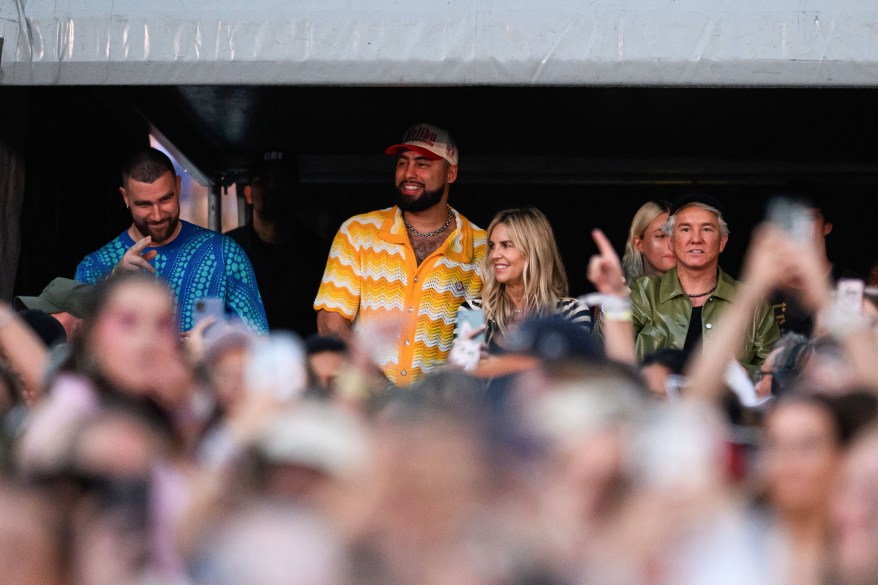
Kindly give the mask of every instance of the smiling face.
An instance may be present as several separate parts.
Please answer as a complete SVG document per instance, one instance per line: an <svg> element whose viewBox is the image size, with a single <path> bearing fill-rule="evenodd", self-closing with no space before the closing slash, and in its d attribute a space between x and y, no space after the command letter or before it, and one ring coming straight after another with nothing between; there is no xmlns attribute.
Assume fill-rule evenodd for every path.
<svg viewBox="0 0 878 585"><path fill-rule="evenodd" d="M713 212L694 206L684 208L676 213L671 240L671 247L679 266L692 270L716 269L718 262L719 255L723 250L728 240L728 235L722 235L720 223L717 217Z"/></svg>
<svg viewBox="0 0 878 585"><path fill-rule="evenodd" d="M664 273L676 264L676 258L671 249L669 236L664 230L668 217L668 213L662 213L652 220L640 237L634 236L633 241L634 245L643 257L645 262L657 273Z"/></svg>
<svg viewBox="0 0 878 585"><path fill-rule="evenodd" d="M488 244L490 264L494 271L496 281L509 286L522 285L526 259L523 253L512 240L508 228L503 224L499 222L490 233Z"/></svg>
<svg viewBox="0 0 878 585"><path fill-rule="evenodd" d="M152 236L152 245L161 245L174 238L179 223L180 207L179 200L181 181L170 172L167 172L152 183L138 181L132 177L128 179L125 186L120 188L123 198L131 213L134 226L141 237Z"/></svg>
<svg viewBox="0 0 878 585"><path fill-rule="evenodd" d="M420 152L412 150L405 150L398 154L395 172L395 182L398 191L396 199L397 206L404 211L423 211L441 203L448 192L448 185L456 180L457 168L443 159L432 159Z"/></svg>

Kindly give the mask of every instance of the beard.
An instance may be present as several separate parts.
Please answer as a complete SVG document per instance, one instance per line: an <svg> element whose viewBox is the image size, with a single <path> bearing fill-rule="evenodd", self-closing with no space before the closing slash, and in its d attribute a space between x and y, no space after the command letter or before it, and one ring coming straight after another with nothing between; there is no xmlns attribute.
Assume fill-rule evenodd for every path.
<svg viewBox="0 0 878 585"><path fill-rule="evenodd" d="M163 243L173 235L179 221L179 216L174 216L168 220L167 224L162 226L156 226L142 220L134 219L133 221L138 231L145 236L150 235L153 243Z"/></svg>
<svg viewBox="0 0 878 585"><path fill-rule="evenodd" d="M401 184L397 188L395 200L396 205L403 211L414 212L424 211L440 203L444 193L444 186L438 190L430 191L425 189L419 196L413 197L405 193Z"/></svg>

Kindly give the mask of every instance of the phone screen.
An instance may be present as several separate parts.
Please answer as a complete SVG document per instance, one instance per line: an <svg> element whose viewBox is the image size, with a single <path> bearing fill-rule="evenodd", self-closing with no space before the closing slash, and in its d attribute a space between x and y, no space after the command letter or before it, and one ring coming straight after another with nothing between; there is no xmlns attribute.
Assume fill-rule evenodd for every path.
<svg viewBox="0 0 878 585"><path fill-rule="evenodd" d="M857 279L844 279L838 279L836 291L836 302L838 306L846 311L853 313L861 313L865 286L863 280Z"/></svg>
<svg viewBox="0 0 878 585"><path fill-rule="evenodd" d="M200 321L209 316L213 316L216 322L207 328L209 329L216 325L226 321L225 305L223 299L214 297L197 298L193 306L193 323L197 325Z"/></svg>
<svg viewBox="0 0 878 585"><path fill-rule="evenodd" d="M479 343L485 343L485 334L484 327L485 323L483 310L479 308L460 307L458 310L455 329L455 337L460 338L469 338ZM477 329L482 329L479 333L474 336L470 334Z"/></svg>

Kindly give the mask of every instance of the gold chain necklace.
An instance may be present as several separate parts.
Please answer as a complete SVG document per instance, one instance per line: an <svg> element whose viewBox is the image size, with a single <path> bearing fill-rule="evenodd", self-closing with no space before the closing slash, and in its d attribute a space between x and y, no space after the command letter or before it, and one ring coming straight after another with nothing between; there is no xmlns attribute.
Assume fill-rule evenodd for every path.
<svg viewBox="0 0 878 585"><path fill-rule="evenodd" d="M448 214L447 219L443 226L436 230L426 233L420 233L407 222L404 211L402 214L403 221L406 227L413 235L424 238L437 235L445 231L449 226L453 218L453 215L450 206L448 206Z"/></svg>

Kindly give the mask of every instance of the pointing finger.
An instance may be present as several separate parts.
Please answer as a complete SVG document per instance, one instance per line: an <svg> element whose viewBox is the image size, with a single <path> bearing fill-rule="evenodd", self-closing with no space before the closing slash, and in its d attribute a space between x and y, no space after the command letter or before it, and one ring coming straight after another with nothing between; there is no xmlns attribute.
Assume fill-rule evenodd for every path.
<svg viewBox="0 0 878 585"><path fill-rule="evenodd" d="M607 258L616 258L618 257L610 242L602 231L602 230L596 228L592 232L592 236L597 246L601 256Z"/></svg>

